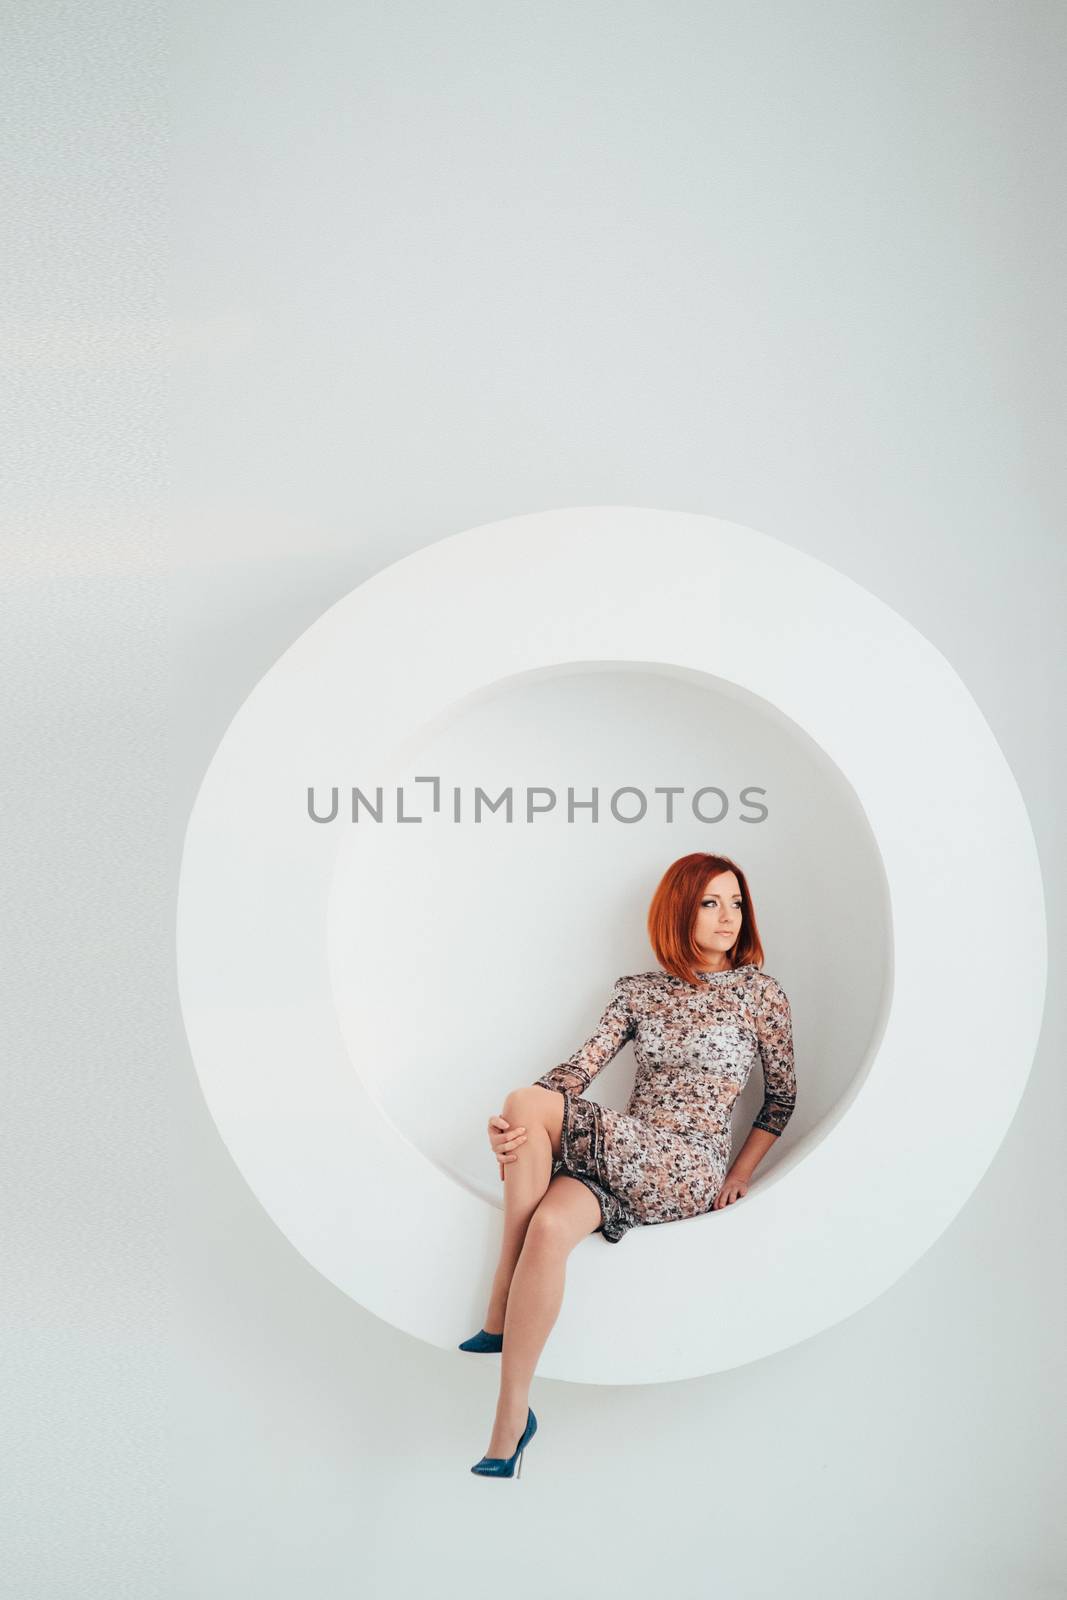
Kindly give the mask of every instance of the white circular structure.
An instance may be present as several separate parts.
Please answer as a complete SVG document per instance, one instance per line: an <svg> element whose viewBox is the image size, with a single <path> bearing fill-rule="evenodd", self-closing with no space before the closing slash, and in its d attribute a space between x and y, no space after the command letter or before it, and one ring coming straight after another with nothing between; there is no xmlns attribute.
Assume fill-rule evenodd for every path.
<svg viewBox="0 0 1067 1600"><path fill-rule="evenodd" d="M848 777L882 853L894 930L891 1000L875 1055L835 1114L794 1145L740 1203L706 1217L634 1231L618 1247L587 1239L569 1261L566 1301L538 1368L542 1376L609 1384L672 1381L744 1364L809 1337L870 1303L924 1253L958 1212L987 1168L1021 1099L1039 1032L1046 979L1045 917L1037 853L1024 804L1002 753L970 694L942 655L889 607L827 566L753 530L701 515L623 507L581 507L522 516L465 532L396 563L338 602L288 649L236 714L204 778L189 822L178 895L179 996L204 1097L238 1166L277 1226L315 1267L380 1318L447 1349L476 1328L499 1233L500 1213L427 1158L386 1119L346 1047L330 991L329 904L341 831L308 820L307 786L326 792L348 771L391 773L419 737L498 679L592 663L655 663L731 683L770 702L808 734ZM1014 889L1014 933L991 961L988 882L991 872Z"/></svg>

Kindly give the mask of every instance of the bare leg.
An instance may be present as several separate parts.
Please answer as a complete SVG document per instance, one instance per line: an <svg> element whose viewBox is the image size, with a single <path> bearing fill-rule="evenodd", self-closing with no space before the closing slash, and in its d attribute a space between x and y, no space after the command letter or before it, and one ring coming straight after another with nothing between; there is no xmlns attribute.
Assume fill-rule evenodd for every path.
<svg viewBox="0 0 1067 1600"><path fill-rule="evenodd" d="M485 1455L506 1458L513 1454L527 1421L529 1390L538 1360L562 1305L567 1259L576 1242L601 1226L600 1206L595 1194L579 1181L558 1173L530 1220L508 1296L501 1363L500 1389L491 1439Z"/></svg>
<svg viewBox="0 0 1067 1600"><path fill-rule="evenodd" d="M561 1093L535 1085L511 1091L505 1099L501 1113L513 1127L523 1125L527 1130L527 1142L517 1148L518 1160L504 1165L505 1219L500 1253L483 1326L486 1332L503 1332L509 1288L523 1245L530 1219L548 1188L553 1158L558 1152L562 1123L563 1097Z"/></svg>

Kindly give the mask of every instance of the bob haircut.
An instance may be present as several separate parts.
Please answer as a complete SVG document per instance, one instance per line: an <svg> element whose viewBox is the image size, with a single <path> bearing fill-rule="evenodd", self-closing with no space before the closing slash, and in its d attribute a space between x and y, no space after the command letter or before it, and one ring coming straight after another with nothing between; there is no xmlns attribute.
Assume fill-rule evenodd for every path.
<svg viewBox="0 0 1067 1600"><path fill-rule="evenodd" d="M746 876L736 863L724 856L697 852L678 858L665 872L655 892L649 910L647 924L651 945L662 967L688 984L698 985L700 980L694 968L703 959L694 939L695 922L707 881L723 872L732 871L739 882L742 904L742 925L734 945L727 955L730 968L749 964L762 965L764 955Z"/></svg>

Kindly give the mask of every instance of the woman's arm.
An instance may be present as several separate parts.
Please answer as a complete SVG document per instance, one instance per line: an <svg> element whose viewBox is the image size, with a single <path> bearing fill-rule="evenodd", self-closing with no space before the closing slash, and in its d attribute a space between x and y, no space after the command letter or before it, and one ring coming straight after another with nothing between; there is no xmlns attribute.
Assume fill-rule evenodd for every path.
<svg viewBox="0 0 1067 1600"><path fill-rule="evenodd" d="M784 1130L795 1108L796 1092L793 1033L790 1003L784 991L775 979L768 977L755 1012L755 1022L764 1081L764 1100L744 1145L731 1165L729 1176L747 1183L761 1160Z"/></svg>
<svg viewBox="0 0 1067 1600"><path fill-rule="evenodd" d="M754 1125L741 1149L731 1164L727 1180L736 1180L747 1184L759 1163L774 1143L777 1136Z"/></svg>
<svg viewBox="0 0 1067 1600"><path fill-rule="evenodd" d="M536 1085L581 1095L594 1078L618 1053L635 1031L636 1019L631 1010L626 977L620 977L615 982L611 998L593 1034L566 1061L551 1069L535 1081Z"/></svg>

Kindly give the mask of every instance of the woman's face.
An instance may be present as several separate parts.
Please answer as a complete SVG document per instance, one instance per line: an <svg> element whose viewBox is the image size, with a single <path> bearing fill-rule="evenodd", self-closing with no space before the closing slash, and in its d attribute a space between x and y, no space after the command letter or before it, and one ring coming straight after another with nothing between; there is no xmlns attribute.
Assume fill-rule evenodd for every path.
<svg viewBox="0 0 1067 1600"><path fill-rule="evenodd" d="M709 959L713 960L728 953L736 942L742 926L742 898L738 879L731 870L708 879L698 910L694 930L696 943Z"/></svg>

